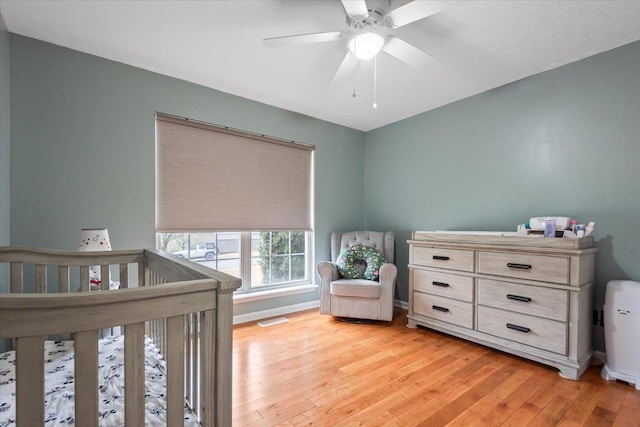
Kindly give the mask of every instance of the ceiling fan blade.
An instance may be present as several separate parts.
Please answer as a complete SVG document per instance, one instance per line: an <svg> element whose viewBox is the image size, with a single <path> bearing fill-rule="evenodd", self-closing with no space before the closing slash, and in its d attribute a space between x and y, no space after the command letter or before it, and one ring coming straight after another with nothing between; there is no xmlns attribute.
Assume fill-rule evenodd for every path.
<svg viewBox="0 0 640 427"><path fill-rule="evenodd" d="M419 69L429 69L437 60L433 57L425 52L406 42L394 36L389 36L386 40L383 51L412 66Z"/></svg>
<svg viewBox="0 0 640 427"><path fill-rule="evenodd" d="M348 51L345 56L334 76L331 83L332 87L338 84L349 76L353 71L357 64L358 60L355 56Z"/></svg>
<svg viewBox="0 0 640 427"><path fill-rule="evenodd" d="M342 3L348 16L352 18L362 18L368 16L368 9L365 0L342 0Z"/></svg>
<svg viewBox="0 0 640 427"><path fill-rule="evenodd" d="M463 1L421 1L415 0L387 13L386 18L392 28L396 28L433 15L448 9Z"/></svg>
<svg viewBox="0 0 640 427"><path fill-rule="evenodd" d="M324 32L322 33L314 33L297 35L269 38L263 39L263 42L266 47L276 47L307 44L314 43L341 40L346 35L341 32Z"/></svg>

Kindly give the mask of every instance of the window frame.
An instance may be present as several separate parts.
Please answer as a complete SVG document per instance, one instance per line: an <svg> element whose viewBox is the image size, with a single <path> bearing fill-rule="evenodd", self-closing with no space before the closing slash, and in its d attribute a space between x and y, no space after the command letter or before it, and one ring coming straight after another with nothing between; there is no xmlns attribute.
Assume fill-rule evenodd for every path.
<svg viewBox="0 0 640 427"><path fill-rule="evenodd" d="M239 253L241 286L234 294L249 294L298 287L302 285L306 285L313 284L314 271L313 266L314 255L313 250L313 239L314 235L313 231L299 230L281 230L289 232L302 232L305 236L305 245L304 249L305 263L305 279L261 285L252 285L251 280L252 260L255 258L252 256L251 245L252 233L257 233L270 232L274 233L279 231L266 231L254 230L252 231L233 231L239 234ZM181 233L191 242L192 235L205 232L185 232ZM159 239L158 236L166 233L156 232L156 246L158 246ZM207 261L203 259L192 259L191 261L199 263ZM227 233L232 231L210 231L212 233ZM217 250L214 260L218 261L219 250ZM291 249L290 247L287 256L292 257ZM191 246L197 246L201 243L191 243ZM218 246L217 237L216 235L216 247ZM206 246L206 242L201 244Z"/></svg>

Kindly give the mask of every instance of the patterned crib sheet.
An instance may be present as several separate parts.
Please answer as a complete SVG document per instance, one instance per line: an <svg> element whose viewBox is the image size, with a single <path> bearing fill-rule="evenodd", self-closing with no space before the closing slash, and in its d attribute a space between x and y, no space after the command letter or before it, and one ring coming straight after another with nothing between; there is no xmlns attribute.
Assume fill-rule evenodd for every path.
<svg viewBox="0 0 640 427"><path fill-rule="evenodd" d="M45 426L75 425L74 412L74 352L73 341L46 341L44 349L45 367ZM124 426L124 335L107 337L99 340L98 346L99 422L100 426ZM146 409L145 426L166 426L166 364L157 348L149 338L145 336L145 405ZM0 427L15 426L15 351L0 353ZM196 416L189 406L185 404L185 426L200 426Z"/></svg>

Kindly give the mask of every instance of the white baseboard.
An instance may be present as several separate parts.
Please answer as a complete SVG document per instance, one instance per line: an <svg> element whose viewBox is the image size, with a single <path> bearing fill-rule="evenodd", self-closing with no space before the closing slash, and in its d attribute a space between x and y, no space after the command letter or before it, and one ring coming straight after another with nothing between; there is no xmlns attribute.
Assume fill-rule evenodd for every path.
<svg viewBox="0 0 640 427"><path fill-rule="evenodd" d="M263 291L240 293L235 293L233 296L233 301L234 305L237 304L246 303L261 300L281 297L298 294L312 292L316 290L319 286L312 284L304 284L302 285L297 285Z"/></svg>
<svg viewBox="0 0 640 427"><path fill-rule="evenodd" d="M603 363L606 363L606 353L601 351L594 351L593 356L594 358L599 360Z"/></svg>
<svg viewBox="0 0 640 427"><path fill-rule="evenodd" d="M394 306L397 307L407 310L408 310L408 302L403 301L399 300L395 299L397 300L394 300Z"/></svg>
<svg viewBox="0 0 640 427"><path fill-rule="evenodd" d="M243 323L247 323L272 317L280 316L291 313L302 311L319 307L320 303L319 300L298 304L280 307L272 309L253 312L234 316L233 319L233 324L235 325Z"/></svg>
<svg viewBox="0 0 640 427"><path fill-rule="evenodd" d="M320 307L320 300L310 302L280 307L273 309L259 311L233 316L233 325L244 323L254 322L254 321L283 315ZM400 300L394 300L394 306L399 307L404 309L408 309L408 303Z"/></svg>

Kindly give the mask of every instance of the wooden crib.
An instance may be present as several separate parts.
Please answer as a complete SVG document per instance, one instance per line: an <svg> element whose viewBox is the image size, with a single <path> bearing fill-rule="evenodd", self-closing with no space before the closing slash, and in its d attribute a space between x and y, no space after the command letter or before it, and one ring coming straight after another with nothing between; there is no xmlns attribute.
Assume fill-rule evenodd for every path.
<svg viewBox="0 0 640 427"><path fill-rule="evenodd" d="M79 426L98 426L98 340L101 335L120 330L124 335L124 419L127 426L144 426L145 417L144 336L148 336L157 347L166 363L166 421L169 426L183 425L185 403L190 406L203 426L231 426L232 293L241 285L239 279L192 262L182 260L155 250L140 250L101 252L66 252L19 247L0 247L0 265L4 265L5 273L0 282L9 280L9 293L0 293L0 335L15 348L15 421L18 427L44 425L44 374L43 348L45 339L72 339L75 353L75 424ZM99 266L103 280L98 290L90 286L90 266ZM119 290L109 290L109 274L119 279Z"/></svg>

